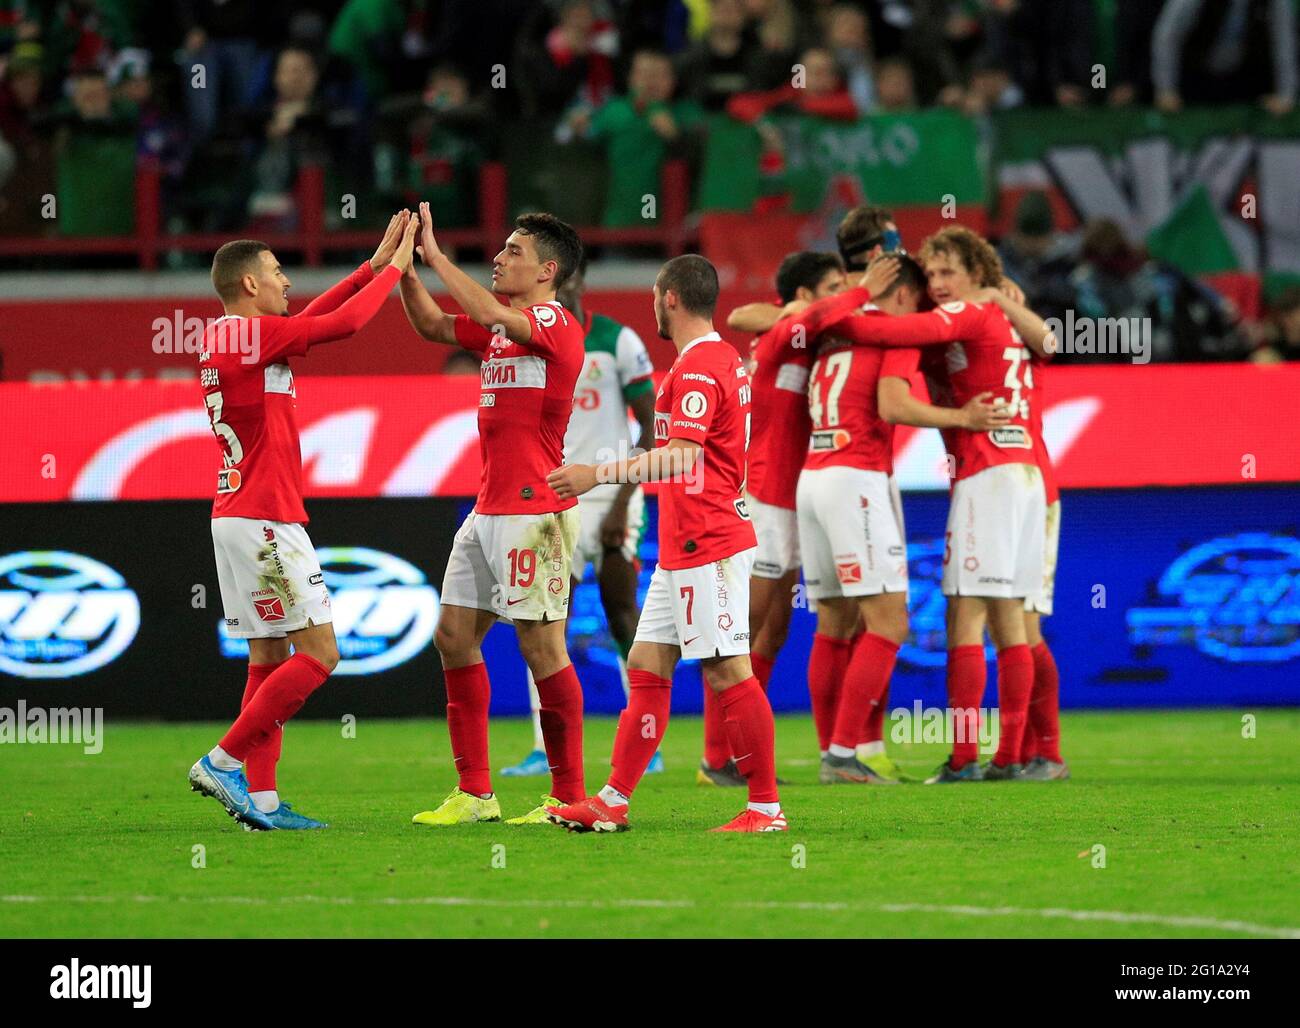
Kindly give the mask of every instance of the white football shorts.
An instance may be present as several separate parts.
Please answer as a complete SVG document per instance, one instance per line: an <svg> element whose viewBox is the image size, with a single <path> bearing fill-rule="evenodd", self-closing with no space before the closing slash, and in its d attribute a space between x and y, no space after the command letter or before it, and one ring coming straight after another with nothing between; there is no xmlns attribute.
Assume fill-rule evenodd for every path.
<svg viewBox="0 0 1300 1028"><path fill-rule="evenodd" d="M797 488L798 529L803 556L804 582L810 599L853 597L908 591L908 571L902 505L896 481L888 473L844 466L803 470Z"/></svg>
<svg viewBox="0 0 1300 1028"><path fill-rule="evenodd" d="M599 575L605 551L600 532L601 525L612 504L612 498L607 496L589 499L587 494L579 498L578 508L580 525L578 539L573 562L573 574L581 580L589 563ZM643 490L638 486L629 496L627 508L627 529L620 551L629 564L637 559L640 542L644 534L645 512Z"/></svg>
<svg viewBox="0 0 1300 1028"><path fill-rule="evenodd" d="M1013 463L993 466L954 483L947 526L942 594L996 598L1026 598L1041 591L1044 572L1044 533L1047 514L1041 470L1035 464Z"/></svg>
<svg viewBox="0 0 1300 1028"><path fill-rule="evenodd" d="M210 522L227 634L235 638L278 638L313 625L332 623L330 600L316 553L304 525L222 516Z"/></svg>
<svg viewBox="0 0 1300 1028"><path fill-rule="evenodd" d="M679 570L668 570L660 566L655 569L639 619L635 640L679 647L684 660L749 654L749 585L756 549L752 547L712 563Z"/></svg>
<svg viewBox="0 0 1300 1028"><path fill-rule="evenodd" d="M455 535L442 586L441 604L485 610L510 620L547 621L567 618L570 595L570 582L579 527L579 514L577 506L558 512L535 514L486 515L471 511Z"/></svg>
<svg viewBox="0 0 1300 1028"><path fill-rule="evenodd" d="M779 579L790 571L797 570L800 564L800 545L795 511L760 501L747 494L745 502L757 539L757 547L753 570L754 577L769 579Z"/></svg>
<svg viewBox="0 0 1300 1028"><path fill-rule="evenodd" d="M1047 514L1045 526L1043 576L1040 592L1025 599L1025 612L1035 612L1047 617L1053 613L1054 585L1059 549L1061 505L1059 499L1047 506Z"/></svg>

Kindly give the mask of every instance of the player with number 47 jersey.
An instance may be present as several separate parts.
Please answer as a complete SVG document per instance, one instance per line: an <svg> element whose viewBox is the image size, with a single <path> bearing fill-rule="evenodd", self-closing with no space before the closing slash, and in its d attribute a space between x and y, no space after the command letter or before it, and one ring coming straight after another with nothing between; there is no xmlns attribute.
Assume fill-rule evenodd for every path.
<svg viewBox="0 0 1300 1028"><path fill-rule="evenodd" d="M660 336L673 341L679 356L659 389L655 415L656 449L636 457L599 465L570 465L554 470L548 480L560 495L581 495L599 482L661 481L659 534L660 560L652 578L629 657L630 696L616 734L610 779L600 792L581 801L548 808L552 821L577 832L626 830L629 801L668 724L673 670L681 657L700 659L706 684L719 693L731 749L750 790L748 808L718 831L779 832L787 828L777 794L772 711L749 661L749 579L757 541L743 499L752 386L736 351L714 331L712 320L718 294L717 270L699 255L682 255L663 265L653 291Z"/></svg>

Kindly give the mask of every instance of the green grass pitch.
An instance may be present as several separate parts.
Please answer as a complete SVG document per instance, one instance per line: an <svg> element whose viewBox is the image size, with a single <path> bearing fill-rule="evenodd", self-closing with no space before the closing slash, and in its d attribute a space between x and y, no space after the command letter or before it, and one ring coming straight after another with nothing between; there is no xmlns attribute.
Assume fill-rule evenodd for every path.
<svg viewBox="0 0 1300 1028"><path fill-rule="evenodd" d="M694 785L701 733L698 718L674 718L665 748L668 773L647 777L633 800L633 831L615 836L571 835L554 826L472 825L440 830L410 825L411 814L436 804L454 784L444 723L362 720L349 740L333 722L295 722L286 733L281 795L333 827L320 833L245 833L210 800L187 791L187 766L217 739L220 725L107 724L99 756L68 745L4 745L0 757L0 936L129 937L277 936L669 937L1300 937L1300 894L1294 878L1300 833L1300 767L1294 759L1300 710L1258 710L1255 738L1242 738L1242 712L1072 713L1062 718L1072 782L883 787L817 786L814 735L807 717L778 718L778 759L790 832L753 837L705 834L743 808L743 791ZM507 764L527 751L532 728L522 720L495 720L492 727L494 761ZM612 719L587 722L588 784L602 785L613 731ZM495 779L507 818L534 805L546 779ZM913 774L927 773L943 756L940 746L891 747Z"/></svg>

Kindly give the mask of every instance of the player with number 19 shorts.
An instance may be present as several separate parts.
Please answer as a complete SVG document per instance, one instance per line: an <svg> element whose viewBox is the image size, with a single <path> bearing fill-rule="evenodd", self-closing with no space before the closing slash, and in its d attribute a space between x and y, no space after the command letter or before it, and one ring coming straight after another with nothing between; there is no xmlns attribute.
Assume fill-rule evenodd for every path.
<svg viewBox="0 0 1300 1028"><path fill-rule="evenodd" d="M594 463L632 453L634 446L627 413L630 406L638 423L640 445L648 445L653 436L654 404L653 365L643 341L634 330L603 315L584 310L582 302L586 262L560 289L557 297L584 327L585 358L578 380L564 446L564 461ZM575 587L590 563L595 570L606 619L617 650L616 659L626 698L627 690L626 659L636 633L638 552L644 528L644 493L637 483L601 485L578 499L579 532L572 569ZM534 727L534 749L519 763L501 770L509 778L549 773L540 720L540 700L530 671L528 684ZM662 758L656 753L647 772L663 770Z"/></svg>
<svg viewBox="0 0 1300 1028"><path fill-rule="evenodd" d="M482 639L499 617L513 621L521 653L536 681L544 741L553 787L537 807L514 820L529 824L545 823L545 806L582 797L585 791L582 757L582 690L566 649L565 628L579 523L574 499L556 495L545 477L560 460L583 354L583 325L555 299L557 290L581 264L582 246L573 228L549 214L523 214L493 262L492 291L475 282L439 249L428 220L428 204L421 204L421 255L466 314L444 314L412 269L402 280L402 299L410 322L425 339L464 347L482 355L478 424L483 475L475 504L456 534L443 581L440 616L435 638L446 677L448 726L458 783L438 808L415 814L415 824L441 827L501 819L500 806L491 786L488 741L490 683L481 648ZM493 293L508 297L504 307Z"/></svg>
<svg viewBox="0 0 1300 1028"><path fill-rule="evenodd" d="M581 495L600 481L660 481L659 559L643 608L629 662L630 698L617 727L610 778L597 795L549 809L552 820L574 831L626 830L629 802L651 755L659 747L669 719L672 674L680 658L700 659L706 683L721 694L724 721L738 768L749 784L749 805L720 831L779 832L787 828L776 788L773 714L748 658L749 580L756 540L742 497L752 388L737 352L714 331L712 320L718 294L717 270L705 259L693 254L675 258L662 267L653 290L659 335L672 340L679 354L656 397L655 451L599 466L573 465L555 469L549 480L562 495Z"/></svg>
<svg viewBox="0 0 1300 1028"><path fill-rule="evenodd" d="M393 217L374 257L295 316L287 316L289 282L272 252L261 242L243 239L223 245L213 258L212 279L226 313L207 327L199 357L199 378L211 424L221 454L211 526L227 636L249 640L249 670L240 715L220 741L189 770L190 788L215 798L246 828L260 830L325 828L279 800L276 777L284 726L339 662L328 592L306 528L300 445L295 418L295 386L289 358L305 356L312 346L351 336L376 314L412 257L416 224L407 211Z"/></svg>
<svg viewBox="0 0 1300 1028"><path fill-rule="evenodd" d="M957 713L953 755L933 780L1010 777L1020 747L1033 677L1033 663L1026 637L1022 602L1041 587L1046 508L1042 474L1036 458L1030 407L1032 384L1027 347L996 303L970 301L983 287L996 287L1001 280L1001 266L990 245L968 229L953 226L926 239L920 253L935 311L886 319L857 319L840 327L857 343L882 346L943 346L955 406L960 406L988 391L1009 408L1009 423L985 432L954 433L956 469L946 534L943 589L952 606L948 678L950 704ZM979 769L976 720L985 685L983 635L986 624L999 650L1000 745L989 769Z"/></svg>

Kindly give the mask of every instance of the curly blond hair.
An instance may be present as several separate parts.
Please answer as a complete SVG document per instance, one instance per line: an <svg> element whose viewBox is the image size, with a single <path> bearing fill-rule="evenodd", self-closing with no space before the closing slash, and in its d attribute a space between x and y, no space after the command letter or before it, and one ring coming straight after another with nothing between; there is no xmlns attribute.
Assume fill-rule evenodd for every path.
<svg viewBox="0 0 1300 1028"><path fill-rule="evenodd" d="M1003 276L1000 258L990 243L977 233L963 226L955 225L939 230L924 240L918 255L923 265L933 256L941 254L955 257L968 271L977 285L981 287L996 287L1001 283Z"/></svg>

